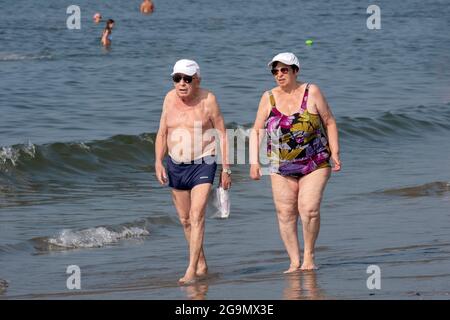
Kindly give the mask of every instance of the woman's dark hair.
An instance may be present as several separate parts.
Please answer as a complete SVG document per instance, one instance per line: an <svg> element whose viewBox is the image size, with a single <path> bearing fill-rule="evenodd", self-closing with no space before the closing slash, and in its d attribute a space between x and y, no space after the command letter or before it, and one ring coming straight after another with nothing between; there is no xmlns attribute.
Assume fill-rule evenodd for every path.
<svg viewBox="0 0 450 320"><path fill-rule="evenodd" d="M297 72L299 71L299 67L296 65L290 65L290 67L294 70L292 71ZM276 67L278 63L278 61L274 61L272 64L272 68L276 68Z"/></svg>
<svg viewBox="0 0 450 320"><path fill-rule="evenodd" d="M108 19L106 23L106 28L110 29L109 28L109 25L115 22L114 21L113 19Z"/></svg>

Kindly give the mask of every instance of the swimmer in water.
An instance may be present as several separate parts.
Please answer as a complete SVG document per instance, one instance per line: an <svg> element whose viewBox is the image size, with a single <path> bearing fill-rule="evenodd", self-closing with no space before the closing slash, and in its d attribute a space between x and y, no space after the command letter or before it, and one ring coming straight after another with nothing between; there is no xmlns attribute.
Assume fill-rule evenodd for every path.
<svg viewBox="0 0 450 320"><path fill-rule="evenodd" d="M101 42L103 46L110 46L111 44L111 36L112 30L114 26L114 20L110 19L106 22L106 26L104 30L102 35Z"/></svg>
<svg viewBox="0 0 450 320"><path fill-rule="evenodd" d="M143 1L140 7L140 12L144 14L151 14L154 10L154 5L151 0L143 0Z"/></svg>
<svg viewBox="0 0 450 320"><path fill-rule="evenodd" d="M101 14L99 13L95 13L93 17L93 21L97 24L101 22L102 18Z"/></svg>

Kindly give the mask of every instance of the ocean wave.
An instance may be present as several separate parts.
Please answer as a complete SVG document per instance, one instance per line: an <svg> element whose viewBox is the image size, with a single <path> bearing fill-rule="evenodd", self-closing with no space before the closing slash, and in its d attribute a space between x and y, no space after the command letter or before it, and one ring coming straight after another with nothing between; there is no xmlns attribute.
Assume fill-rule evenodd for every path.
<svg viewBox="0 0 450 320"><path fill-rule="evenodd" d="M2 173L5 174L43 172L47 170L66 173L79 173L83 172L88 173L104 169L109 171L112 163L126 163L132 165L134 163L147 164L153 154L153 145L156 134L142 134L140 135L117 135L105 140L101 140L89 142L58 142L40 145L35 145L31 143L0 147L0 179Z"/></svg>
<svg viewBox="0 0 450 320"><path fill-rule="evenodd" d="M79 230L64 229L55 236L36 238L32 240L34 247L38 252L58 251L73 249L98 248L118 243L119 241L129 239L141 239L150 235L149 227L139 226L121 226L117 228L109 227L97 227Z"/></svg>
<svg viewBox="0 0 450 320"><path fill-rule="evenodd" d="M159 229L178 225L178 222L168 216L161 215L149 217L130 223L125 223L117 225L104 226L100 226L77 230L69 229L63 229L55 235L34 238L26 241L13 244L6 244L0 245L0 254L13 254L19 252L36 252L40 254L53 251L62 251L76 249L99 248L116 244L121 241L132 239L144 239L149 237L151 233L158 232Z"/></svg>
<svg viewBox="0 0 450 320"><path fill-rule="evenodd" d="M137 238L150 235L148 231L144 229L136 227L127 228L125 227L120 231L116 232L103 227L99 227L78 231L74 231L69 229L63 230L60 234L53 238L49 238L44 240L50 246L54 246L62 248L67 248L71 249L76 248L87 248L102 247L106 245L118 242L119 240L131 238Z"/></svg>
<svg viewBox="0 0 450 320"><path fill-rule="evenodd" d="M382 112L378 117L373 118L365 117L342 117L337 119L339 131L343 138L355 138L374 141L383 141L388 137L393 137L400 134L404 137L411 137L416 138L425 135L429 132L450 131L450 103L440 106L431 106L429 107L421 106L395 111Z"/></svg>
<svg viewBox="0 0 450 320"><path fill-rule="evenodd" d="M117 135L107 139L88 142L58 142L40 145L33 145L32 143L0 147L0 179L2 173L23 172L37 172L41 173L51 169L54 172L69 174L91 173L103 170L109 171L116 165L143 168L151 171L154 157L154 144L156 132L137 135ZM416 139L428 133L439 133L439 131L450 131L450 104L425 108L421 106L394 112L385 112L374 118L362 117L341 117L337 119L339 131L343 139L381 142L385 142L387 138L401 135L403 139L411 138ZM248 138L252 124L240 124L232 122L227 124L227 129L236 130L235 136L239 137L246 143L245 147L248 151Z"/></svg>
<svg viewBox="0 0 450 320"><path fill-rule="evenodd" d="M421 185L408 187L404 187L387 189L376 193L380 193L389 195L411 197L437 196L441 196L445 194L450 192L450 182L437 181L435 182L428 183Z"/></svg>
<svg viewBox="0 0 450 320"><path fill-rule="evenodd" d="M28 144L24 145L11 146L5 147L1 147L0 152L0 172L6 168L10 165L15 167L17 163L21 157L34 158L36 153L36 146L29 142Z"/></svg>

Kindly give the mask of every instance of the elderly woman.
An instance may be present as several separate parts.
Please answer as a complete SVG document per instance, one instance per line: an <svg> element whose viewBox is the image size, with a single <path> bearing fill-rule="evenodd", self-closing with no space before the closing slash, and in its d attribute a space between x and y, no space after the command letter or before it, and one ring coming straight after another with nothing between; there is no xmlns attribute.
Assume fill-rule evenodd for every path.
<svg viewBox="0 0 450 320"><path fill-rule="evenodd" d="M267 152L270 164L272 191L279 224L280 233L290 259L290 266L286 273L302 270L310 270L317 269L314 260L315 243L320 229L320 204L325 187L332 171L339 171L341 167L339 152L338 131L335 119L325 99L318 86L297 80L300 68L298 58L293 53L280 53L270 61L269 66L278 86L262 95L250 140L251 150L251 162L250 175L252 179L259 180L261 176L261 168L259 162L259 145L265 130L267 134ZM303 225L304 248L303 262L301 265L297 228L299 214ZM331 169L330 158L334 165Z"/></svg>

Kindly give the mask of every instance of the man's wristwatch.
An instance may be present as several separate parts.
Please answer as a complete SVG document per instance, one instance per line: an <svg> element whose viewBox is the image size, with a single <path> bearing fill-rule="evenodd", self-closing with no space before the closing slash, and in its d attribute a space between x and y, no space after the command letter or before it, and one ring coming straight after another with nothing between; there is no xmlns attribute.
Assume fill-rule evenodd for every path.
<svg viewBox="0 0 450 320"><path fill-rule="evenodd" d="M231 169L227 168L223 168L222 172L223 170L223 172L229 174L227 175L231 175L232 172Z"/></svg>

